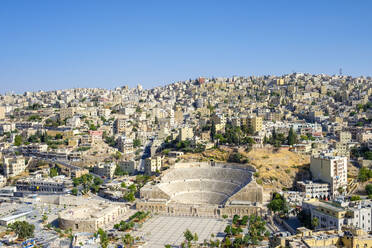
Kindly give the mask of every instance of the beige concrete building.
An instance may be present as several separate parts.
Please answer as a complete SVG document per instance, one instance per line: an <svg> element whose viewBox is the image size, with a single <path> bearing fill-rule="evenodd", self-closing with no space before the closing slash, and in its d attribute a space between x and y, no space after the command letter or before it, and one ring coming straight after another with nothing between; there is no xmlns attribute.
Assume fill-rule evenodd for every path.
<svg viewBox="0 0 372 248"><path fill-rule="evenodd" d="M124 119L116 119L114 123L114 133L116 134L120 134L125 133L126 130L128 125L127 121Z"/></svg>
<svg viewBox="0 0 372 248"><path fill-rule="evenodd" d="M194 137L193 129L190 127L184 127L179 129L179 140L181 141L190 140L188 139L193 139Z"/></svg>
<svg viewBox="0 0 372 248"><path fill-rule="evenodd" d="M125 136L120 136L118 140L118 144L120 152L122 152L123 155L126 156L132 155L134 152L133 141L134 140Z"/></svg>
<svg viewBox="0 0 372 248"><path fill-rule="evenodd" d="M350 156L350 154L347 143L337 142L335 145L335 155L339 156L343 156L348 157Z"/></svg>
<svg viewBox="0 0 372 248"><path fill-rule="evenodd" d="M178 110L174 111L174 121L177 123L182 123L183 121L183 114L182 110Z"/></svg>
<svg viewBox="0 0 372 248"><path fill-rule="evenodd" d="M155 156L157 157L147 158L145 161L145 174L150 175L160 170L162 166L162 160L161 156Z"/></svg>
<svg viewBox="0 0 372 248"><path fill-rule="evenodd" d="M114 173L116 168L116 164L114 163L100 163L95 166L94 165L93 171L94 173L99 175L102 176L107 177L105 178L111 179L114 177Z"/></svg>
<svg viewBox="0 0 372 248"><path fill-rule="evenodd" d="M0 120L5 119L5 107L0 106Z"/></svg>
<svg viewBox="0 0 372 248"><path fill-rule="evenodd" d="M3 157L3 166L4 176L7 178L16 176L20 174L25 171L26 167L25 158L22 156L17 156L15 157Z"/></svg>
<svg viewBox="0 0 372 248"><path fill-rule="evenodd" d="M360 132L362 133L357 133L356 136L357 141L361 143L365 143L369 140L372 139L372 132Z"/></svg>
<svg viewBox="0 0 372 248"><path fill-rule="evenodd" d="M123 171L129 174L130 175L135 173L137 169L137 162L133 160L129 161L120 161L118 164L118 165L121 169Z"/></svg>
<svg viewBox="0 0 372 248"><path fill-rule="evenodd" d="M318 219L318 226L315 227L316 230L323 229L333 229L340 230L344 225L345 219L347 218L346 214L347 212L345 208L331 204L327 202L320 201L313 199L304 203L310 210L311 215L311 219L315 218Z"/></svg>
<svg viewBox="0 0 372 248"><path fill-rule="evenodd" d="M7 181L6 177L5 177L2 175L0 175L0 188L5 186Z"/></svg>
<svg viewBox="0 0 372 248"><path fill-rule="evenodd" d="M331 187L331 194L334 196L340 194L340 191L343 192L346 190L347 182L347 158L339 156L327 156L321 155L318 157L311 156L310 170L312 174L314 180L320 180L329 183Z"/></svg>
<svg viewBox="0 0 372 248"><path fill-rule="evenodd" d="M76 111L77 110L73 107L68 107L70 108L61 108L60 111L59 115L60 119L60 120L64 120L68 118L72 118L74 115Z"/></svg>
<svg viewBox="0 0 372 248"><path fill-rule="evenodd" d="M72 208L62 211L59 215L59 227L66 230L70 229L74 232L96 232L100 228L104 228L108 225L119 222L127 210L127 207L124 205L118 205L102 203L98 205L82 206Z"/></svg>
<svg viewBox="0 0 372 248"><path fill-rule="evenodd" d="M352 136L352 134L350 132L346 131L341 131L340 133L339 131L338 139L339 137L339 142L343 143L347 143L351 142Z"/></svg>
<svg viewBox="0 0 372 248"><path fill-rule="evenodd" d="M353 228L346 228L342 231L335 230L325 231L321 231L315 232L304 227L297 228L297 234L290 236L280 236L279 234L275 235L270 240L270 247L305 247L314 248L323 247L346 248L367 248L372 247L372 236L361 229Z"/></svg>
<svg viewBox="0 0 372 248"><path fill-rule="evenodd" d="M247 120L247 125L248 127L253 129L254 132L258 132L262 130L263 126L263 122L262 117L248 117Z"/></svg>

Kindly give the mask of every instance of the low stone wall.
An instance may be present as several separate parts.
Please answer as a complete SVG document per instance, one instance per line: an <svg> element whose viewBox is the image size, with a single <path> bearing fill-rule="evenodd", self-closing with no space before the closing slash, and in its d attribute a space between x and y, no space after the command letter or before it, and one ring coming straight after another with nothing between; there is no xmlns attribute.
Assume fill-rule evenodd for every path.
<svg viewBox="0 0 372 248"><path fill-rule="evenodd" d="M264 212L263 208L258 206L240 205L228 205L223 207L216 205L196 205L175 203L157 202L147 202L143 201L136 204L136 209L140 211L147 211L158 214L172 216L185 216L204 217L221 218L225 215L231 218L236 214L239 215L249 215L253 214L263 216Z"/></svg>
<svg viewBox="0 0 372 248"><path fill-rule="evenodd" d="M60 228L65 230L70 229L74 232L78 231L79 232L95 232L97 229L97 225L95 220L74 220L59 218L59 228Z"/></svg>
<svg viewBox="0 0 372 248"><path fill-rule="evenodd" d="M72 196L66 195L68 196L54 195L39 195L38 198L39 198L41 202L48 204L62 205L71 206L96 205L103 201L87 198L85 198L81 196L75 197L77 196Z"/></svg>

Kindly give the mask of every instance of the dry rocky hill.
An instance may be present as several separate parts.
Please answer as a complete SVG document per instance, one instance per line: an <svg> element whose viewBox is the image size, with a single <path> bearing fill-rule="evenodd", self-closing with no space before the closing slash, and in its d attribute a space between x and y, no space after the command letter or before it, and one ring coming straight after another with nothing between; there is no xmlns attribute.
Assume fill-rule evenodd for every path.
<svg viewBox="0 0 372 248"><path fill-rule="evenodd" d="M245 152L243 148L242 148L237 151L249 160L248 164L255 166L257 170L255 176L258 183L262 184L266 191L272 191L292 187L295 181L300 180L310 179L309 165L310 161L310 157L305 155L301 155L287 150L281 149L277 152L270 148L257 148L253 149L249 152ZM236 149L232 149L228 147L221 147L220 148L207 150L205 152L197 154L186 154L182 156L182 159L191 160L207 161L213 159L216 161L227 161L231 153L236 152Z"/></svg>

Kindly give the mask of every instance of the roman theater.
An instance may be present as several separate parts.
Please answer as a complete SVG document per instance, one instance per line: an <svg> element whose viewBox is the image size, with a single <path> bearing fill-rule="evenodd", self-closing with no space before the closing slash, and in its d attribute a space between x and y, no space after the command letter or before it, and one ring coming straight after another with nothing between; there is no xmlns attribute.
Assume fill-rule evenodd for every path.
<svg viewBox="0 0 372 248"><path fill-rule="evenodd" d="M243 215L254 214L263 215L261 206L263 198L263 188L254 181L252 174L255 168L245 165L212 162L199 162L179 163L175 164L172 168L165 171L160 179L157 183L148 183L141 189L140 194L141 199L136 206L137 209L165 215L178 216L187 216L214 217L219 218L225 215L231 217L236 214Z"/></svg>

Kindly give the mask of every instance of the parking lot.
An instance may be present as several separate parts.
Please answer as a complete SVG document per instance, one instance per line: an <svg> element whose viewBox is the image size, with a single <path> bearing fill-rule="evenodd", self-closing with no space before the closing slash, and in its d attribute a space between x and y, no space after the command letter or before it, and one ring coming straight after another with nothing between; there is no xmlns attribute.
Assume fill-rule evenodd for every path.
<svg viewBox="0 0 372 248"><path fill-rule="evenodd" d="M222 237L222 234L228 222L226 220L222 220L210 218L184 217L163 216L154 216L142 225L144 226L133 234L133 236L143 237L146 242L146 247L157 248L163 248L165 244L176 245L180 245L185 239L183 234L187 228L193 233L197 233L198 237L201 242L205 239L209 240L213 234L217 237Z"/></svg>

